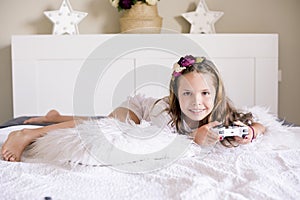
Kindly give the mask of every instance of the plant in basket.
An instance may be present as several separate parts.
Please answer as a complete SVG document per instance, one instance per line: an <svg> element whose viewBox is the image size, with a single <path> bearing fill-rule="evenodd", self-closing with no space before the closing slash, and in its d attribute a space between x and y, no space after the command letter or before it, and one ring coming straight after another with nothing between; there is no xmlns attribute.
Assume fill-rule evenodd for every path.
<svg viewBox="0 0 300 200"><path fill-rule="evenodd" d="M120 28L122 33L160 33L162 25L162 17L159 16L157 6L157 2L160 0L110 0L111 4L119 10L117 11L123 11L122 15L120 18Z"/></svg>
<svg viewBox="0 0 300 200"><path fill-rule="evenodd" d="M148 5L152 6L156 5L159 0L109 0L113 7L118 8L118 11L131 9L132 6L139 2L140 3L144 3Z"/></svg>

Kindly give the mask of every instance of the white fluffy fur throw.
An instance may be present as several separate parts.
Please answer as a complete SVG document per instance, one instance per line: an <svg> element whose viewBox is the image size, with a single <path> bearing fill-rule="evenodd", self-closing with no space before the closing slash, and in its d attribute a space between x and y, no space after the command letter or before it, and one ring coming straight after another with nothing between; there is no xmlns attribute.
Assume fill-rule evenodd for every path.
<svg viewBox="0 0 300 200"><path fill-rule="evenodd" d="M161 129L148 122L143 121L138 125L126 124L110 118L104 118L99 120L94 120L84 121L76 126L75 128L63 129L50 132L46 135L38 139L29 149L26 155L39 161L56 162L62 164L68 164L66 163L100 166L110 166L121 170L133 172L142 172L157 169L169 164L183 156L205 156L210 153L217 150L225 151L229 149L219 144L213 147L201 147L193 143L192 138L174 133L167 127ZM244 108L244 110L252 112L258 122L264 124L267 128L267 133L263 136L256 139L255 144L255 148L264 149L280 149L298 147L298 143L294 143L296 136L290 133L288 127L282 126L282 122L277 121L277 117L269 113L267 109L260 107ZM253 144L240 146L239 148L249 148L246 146L253 146Z"/></svg>

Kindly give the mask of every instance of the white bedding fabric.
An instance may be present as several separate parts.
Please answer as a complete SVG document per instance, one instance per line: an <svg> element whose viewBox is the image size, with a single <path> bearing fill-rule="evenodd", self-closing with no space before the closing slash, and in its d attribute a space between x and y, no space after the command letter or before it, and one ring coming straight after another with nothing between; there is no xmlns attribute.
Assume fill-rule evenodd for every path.
<svg viewBox="0 0 300 200"><path fill-rule="evenodd" d="M300 127L294 127L282 126L273 115L269 114L265 108L254 107L249 109L267 128L267 133L250 144L232 148L226 148L218 144L204 153L202 148L194 144L190 144L188 149L174 161L159 169L142 173L121 173L120 168L108 167L102 165L94 166L72 165L62 164L64 156L73 156L73 161L95 162L95 160L82 160L79 154L69 152L73 145L58 145L53 142L49 143L49 139L57 138L57 134L64 134L60 142L66 142L68 137L74 138L74 131L68 130L52 132L35 144L35 150L42 150L38 155L35 151L27 152L21 163L11 163L0 160L0 199L42 199L47 196L53 199L164 199L288 199L300 199ZM134 141L120 135L121 133L113 132L108 140L127 151L125 143L130 143L131 151L137 150L139 146ZM27 127L37 127L24 125L0 129L0 143L3 143L9 132ZM163 159L150 162L135 162L125 164L128 170L131 166L139 167L140 163L156 165L160 163ZM162 144L175 135L158 135ZM147 141L140 153L151 153L151 145L147 146ZM43 142L47 141L48 136L47 152L42 147ZM54 156L53 152L60 152L64 146L63 154ZM145 124L135 130L147 128ZM190 139L182 137L182 142ZM160 148L159 143L152 148ZM60 157L59 161L54 159Z"/></svg>

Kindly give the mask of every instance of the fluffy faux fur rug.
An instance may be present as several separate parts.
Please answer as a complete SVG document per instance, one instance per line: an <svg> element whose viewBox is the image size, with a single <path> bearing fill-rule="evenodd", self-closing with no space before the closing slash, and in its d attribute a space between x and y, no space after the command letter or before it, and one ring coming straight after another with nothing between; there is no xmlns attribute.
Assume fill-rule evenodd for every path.
<svg viewBox="0 0 300 200"><path fill-rule="evenodd" d="M213 147L201 147L194 144L191 138L177 134L167 127L163 128L159 128L144 120L138 125L123 123L111 118L103 118L103 119L83 121L74 128L56 130L49 133L32 144L24 156L32 158L37 161L55 162L61 164L68 164L66 163L76 164L110 166L119 166L120 169L128 170L128 167L134 165L134 170L136 170L136 164L140 170L151 170L151 166L155 168L160 167L177 159L182 156L191 156L200 155L204 156L214 148L224 150L226 148L219 144ZM243 110L252 112L256 120L266 126L267 132L265 135L257 138L255 148L264 149L278 149L300 147L295 141L296 135L291 133L289 127L281 125L283 122L278 121L277 117L269 113L268 109L260 107L251 107ZM241 146L240 148L246 148Z"/></svg>

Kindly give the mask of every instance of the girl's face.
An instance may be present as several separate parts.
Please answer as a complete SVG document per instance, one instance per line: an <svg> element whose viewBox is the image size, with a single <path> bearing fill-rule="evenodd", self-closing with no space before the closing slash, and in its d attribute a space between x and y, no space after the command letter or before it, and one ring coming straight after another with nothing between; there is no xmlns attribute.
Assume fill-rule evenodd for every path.
<svg viewBox="0 0 300 200"><path fill-rule="evenodd" d="M192 128L198 127L200 121L202 120L210 114L214 106L214 100L216 92L211 78L209 75L195 72L191 72L181 76L178 81L178 98L183 118L188 125Z"/></svg>

